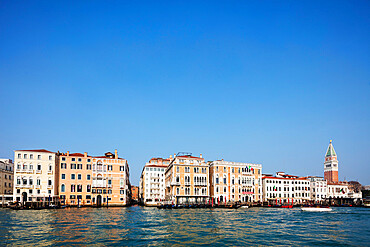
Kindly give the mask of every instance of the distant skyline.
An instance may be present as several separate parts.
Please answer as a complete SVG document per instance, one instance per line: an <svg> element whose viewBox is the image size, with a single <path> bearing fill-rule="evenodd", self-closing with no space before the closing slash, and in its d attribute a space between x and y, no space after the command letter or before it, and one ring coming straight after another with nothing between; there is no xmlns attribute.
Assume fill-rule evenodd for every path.
<svg viewBox="0 0 370 247"><path fill-rule="evenodd" d="M302 176L312 175L323 176L324 156L331 139L339 159L339 180L354 180L370 186L368 153L370 149L370 1L349 1L327 2L311 1L257 2L229 1L144 2L65 1L61 2L29 1L2 1L0 5L0 111L2 119L0 126L0 158L14 158L13 150L42 148L54 151L87 152L91 155L100 155L117 148L119 156L129 161L131 184L138 185L141 171L146 162L153 157L168 157L180 151L191 152L195 155L202 153L205 160L223 160L263 164L262 173L274 173L279 171Z"/></svg>

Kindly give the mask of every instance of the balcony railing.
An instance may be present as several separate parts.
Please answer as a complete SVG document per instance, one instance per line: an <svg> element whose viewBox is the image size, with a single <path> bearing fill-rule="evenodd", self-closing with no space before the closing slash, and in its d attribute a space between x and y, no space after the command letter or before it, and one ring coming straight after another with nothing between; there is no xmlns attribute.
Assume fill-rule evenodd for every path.
<svg viewBox="0 0 370 247"><path fill-rule="evenodd" d="M42 170L36 170L36 174L41 174L42 172Z"/></svg>
<svg viewBox="0 0 370 247"><path fill-rule="evenodd" d="M171 185L180 185L180 182L171 182Z"/></svg>
<svg viewBox="0 0 370 247"><path fill-rule="evenodd" d="M47 174L48 172L48 175L52 175L53 173L53 171L52 170L48 170Z"/></svg>

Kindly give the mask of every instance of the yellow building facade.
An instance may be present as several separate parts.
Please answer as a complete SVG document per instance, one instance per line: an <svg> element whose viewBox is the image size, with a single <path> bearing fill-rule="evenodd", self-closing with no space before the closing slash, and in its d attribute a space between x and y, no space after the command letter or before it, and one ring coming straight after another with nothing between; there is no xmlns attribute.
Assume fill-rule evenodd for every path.
<svg viewBox="0 0 370 247"><path fill-rule="evenodd" d="M199 158L188 154L181 154L174 157L167 168L165 172L166 194L166 201L179 205L184 204L208 204L210 195L209 188L209 165L204 160L201 154Z"/></svg>

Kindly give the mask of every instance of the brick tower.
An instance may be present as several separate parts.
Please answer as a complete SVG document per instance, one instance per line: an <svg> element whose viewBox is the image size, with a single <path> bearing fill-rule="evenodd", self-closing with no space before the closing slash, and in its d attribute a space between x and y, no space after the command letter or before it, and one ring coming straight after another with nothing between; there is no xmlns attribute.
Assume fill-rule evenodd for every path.
<svg viewBox="0 0 370 247"><path fill-rule="evenodd" d="M332 140L330 140L330 143L325 156L324 169L324 178L329 182L338 182L338 163L337 156L335 152L334 148L332 144Z"/></svg>

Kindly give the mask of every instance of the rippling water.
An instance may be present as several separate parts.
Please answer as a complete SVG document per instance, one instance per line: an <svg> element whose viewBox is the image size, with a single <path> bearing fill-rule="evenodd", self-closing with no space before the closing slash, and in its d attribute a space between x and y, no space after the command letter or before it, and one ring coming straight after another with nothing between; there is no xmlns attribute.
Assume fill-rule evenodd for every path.
<svg viewBox="0 0 370 247"><path fill-rule="evenodd" d="M243 209L188 209L160 210L156 208L136 207L125 208L77 208L57 210L41 210L37 211L29 210L17 211L6 209L0 209L0 245L37 245L41 246L54 245L115 245L119 246L148 245L155 246L159 245L192 246L196 245L227 246L272 245L336 246L340 245L361 246L370 246L370 209L362 208L334 208L332 212L301 212L298 208L290 209L257 208Z"/></svg>

